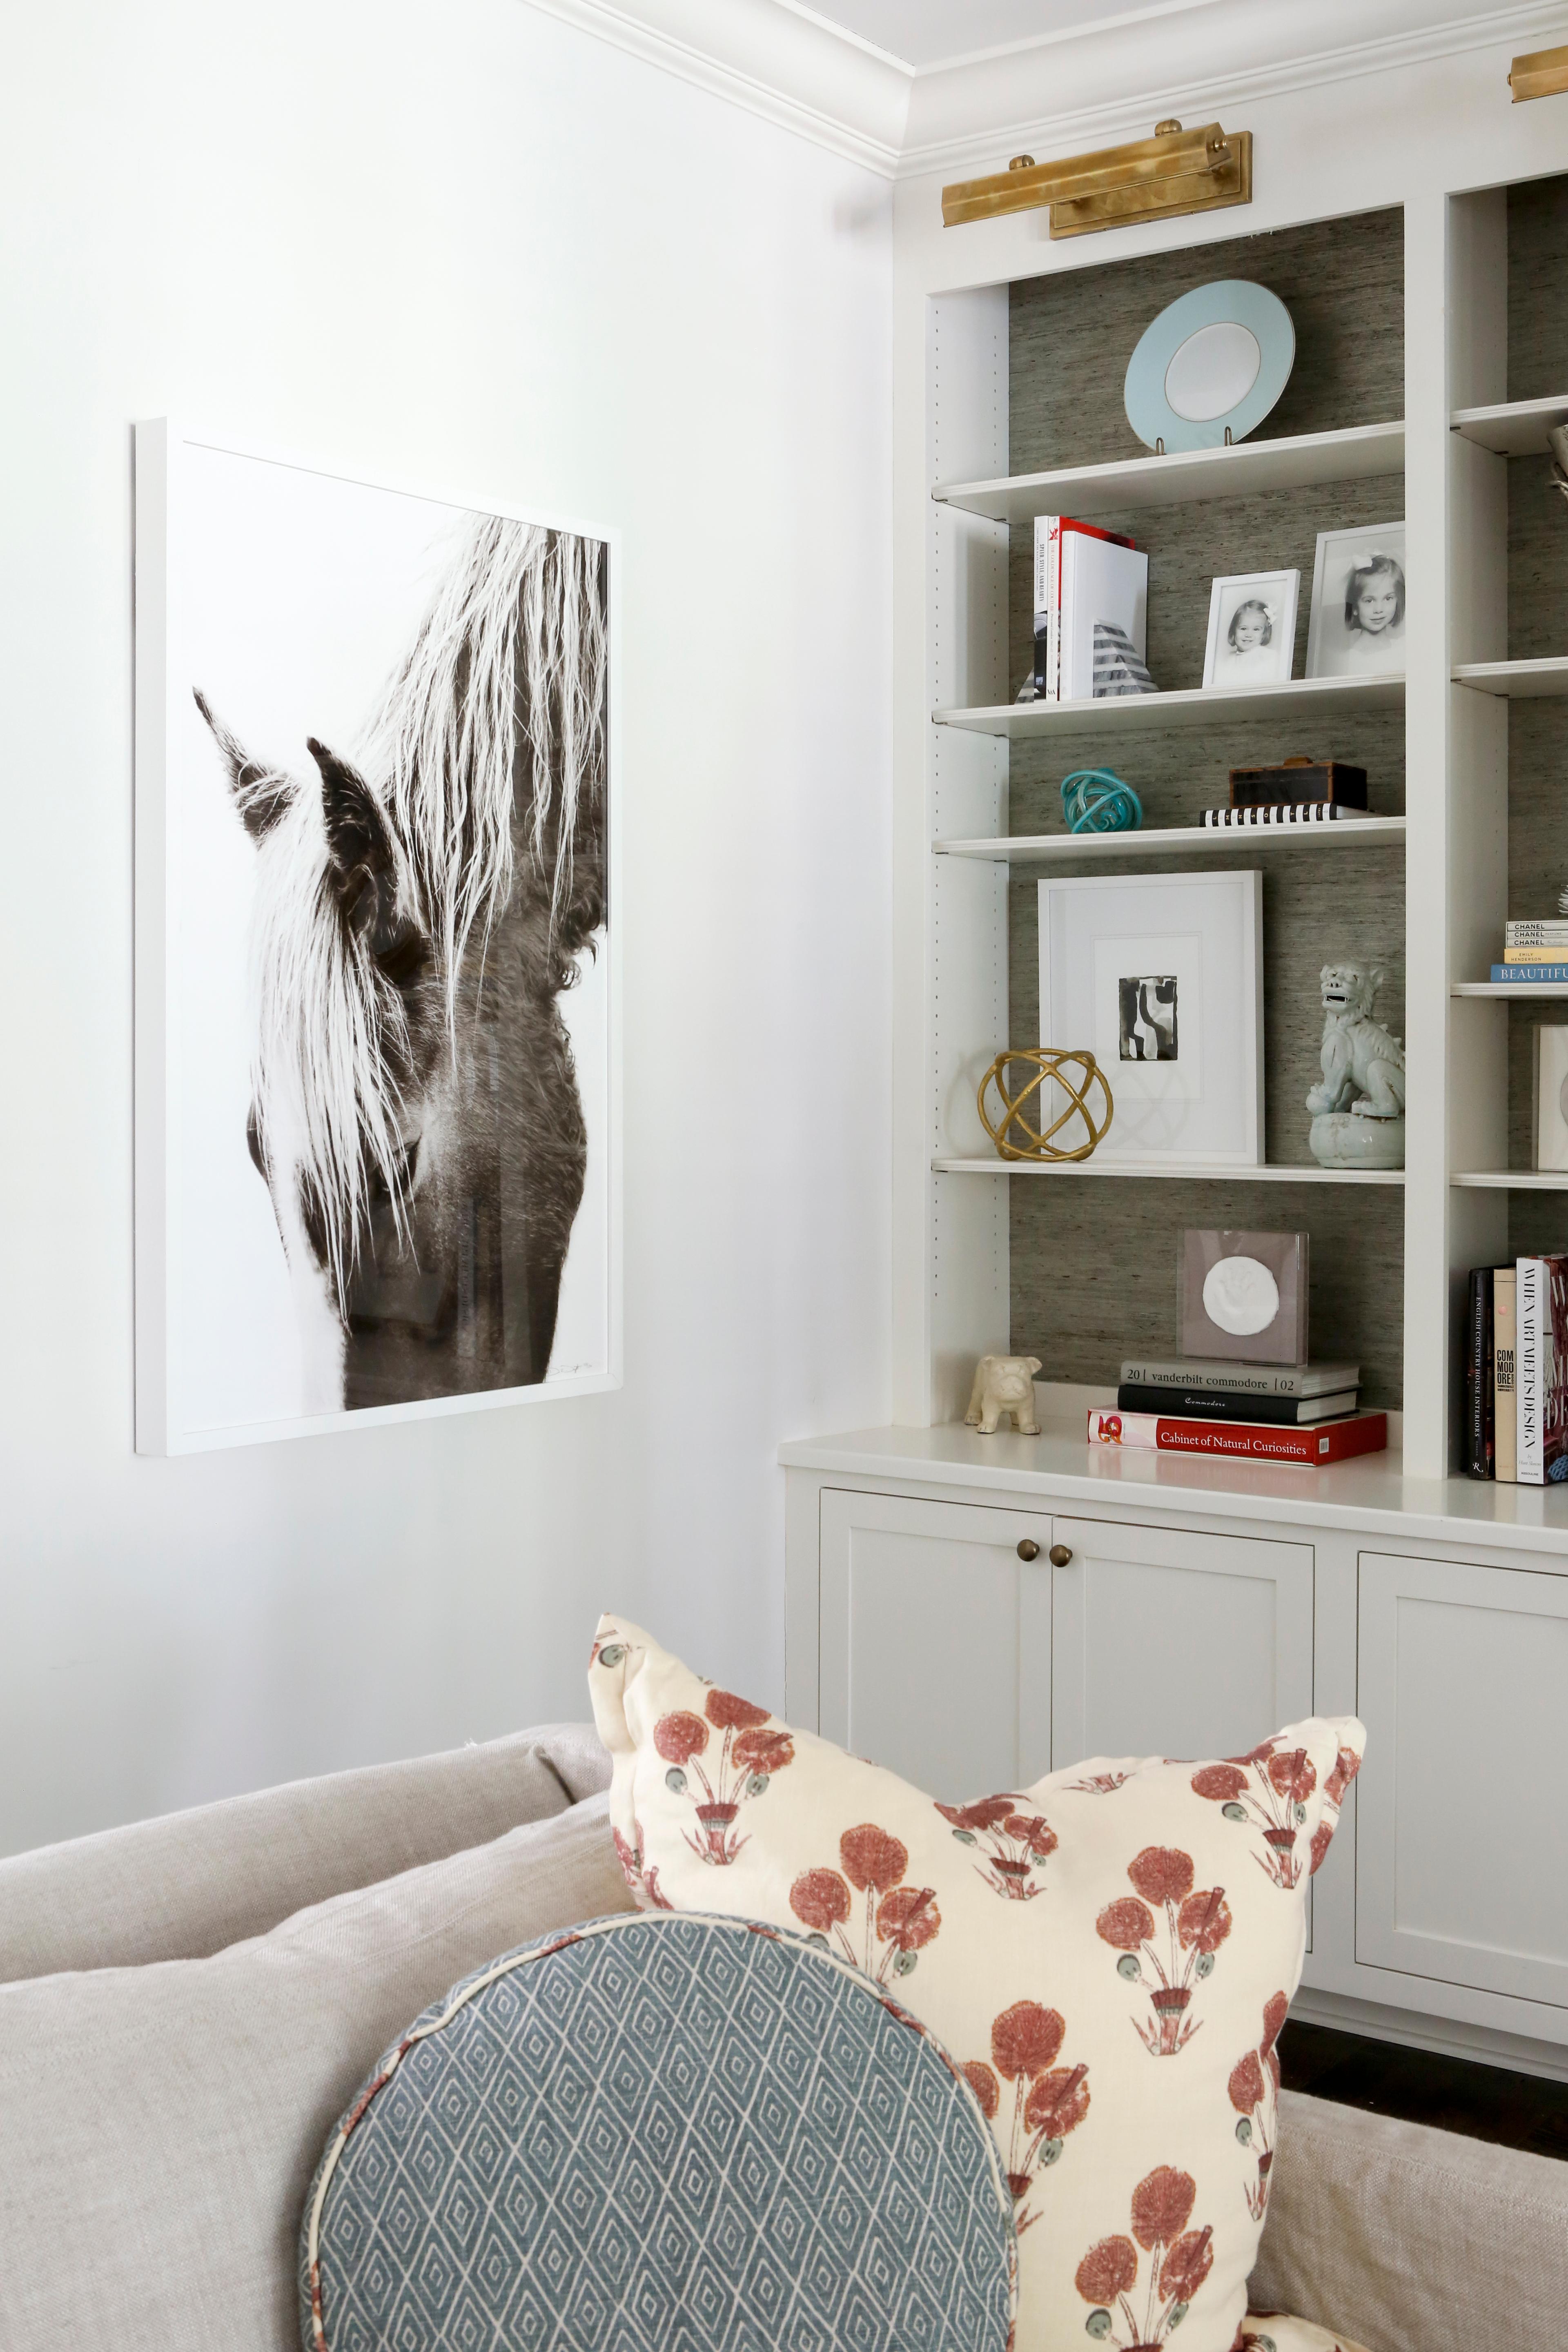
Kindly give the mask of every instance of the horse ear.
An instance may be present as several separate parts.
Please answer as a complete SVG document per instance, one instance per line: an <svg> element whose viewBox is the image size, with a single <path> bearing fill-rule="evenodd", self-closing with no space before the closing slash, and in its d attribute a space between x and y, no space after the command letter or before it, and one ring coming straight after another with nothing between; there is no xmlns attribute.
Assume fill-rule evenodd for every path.
<svg viewBox="0 0 1568 2352"><path fill-rule="evenodd" d="M395 867L391 839L379 803L362 774L312 737L307 746L320 771L331 883L343 915L352 929L363 933L376 929L378 919L390 915L396 895Z"/></svg>
<svg viewBox="0 0 1568 2352"><path fill-rule="evenodd" d="M259 845L281 815L295 789L289 777L253 760L225 723L215 714L202 691L194 689L194 698L225 760L237 808L250 837Z"/></svg>

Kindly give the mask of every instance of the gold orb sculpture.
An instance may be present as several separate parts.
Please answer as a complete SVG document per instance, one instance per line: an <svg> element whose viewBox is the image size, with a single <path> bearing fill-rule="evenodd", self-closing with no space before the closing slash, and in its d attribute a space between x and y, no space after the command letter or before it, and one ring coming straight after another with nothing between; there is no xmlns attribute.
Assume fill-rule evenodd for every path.
<svg viewBox="0 0 1568 2352"><path fill-rule="evenodd" d="M1087 1049L1011 1048L999 1055L987 1070L977 1092L980 1118L1004 1160L1078 1161L1090 1157L1110 1127L1115 1109L1110 1086L1093 1054ZM1053 1079L1068 1099L1048 1126L1038 1124L1051 1098L1041 1090ZM1017 1093L1009 1093L1008 1070L1016 1064L1032 1073ZM1097 1087L1103 1102L1103 1114L1097 1118L1089 1100ZM1072 1136L1081 1131L1082 1140L1057 1142L1065 1129ZM999 1115L994 1118L987 1099L994 1090Z"/></svg>

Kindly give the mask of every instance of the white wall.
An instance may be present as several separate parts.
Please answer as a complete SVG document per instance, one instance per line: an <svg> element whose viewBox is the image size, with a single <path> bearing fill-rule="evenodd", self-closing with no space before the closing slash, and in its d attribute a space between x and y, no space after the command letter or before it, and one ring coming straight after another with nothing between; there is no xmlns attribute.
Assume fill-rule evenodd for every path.
<svg viewBox="0 0 1568 2352"><path fill-rule="evenodd" d="M260 16L201 0L68 0L10 16L0 199L0 406L7 463L0 535L0 866L7 1027L0 1223L0 1851L269 1782L581 1713L589 1630L602 1604L641 1616L707 1672L783 1703L781 1435L888 1418L889 232L885 184L515 0L279 0ZM620 1393L165 1461L132 1455L130 421L172 411L371 477L411 478L618 520L625 530L626 1385Z"/></svg>

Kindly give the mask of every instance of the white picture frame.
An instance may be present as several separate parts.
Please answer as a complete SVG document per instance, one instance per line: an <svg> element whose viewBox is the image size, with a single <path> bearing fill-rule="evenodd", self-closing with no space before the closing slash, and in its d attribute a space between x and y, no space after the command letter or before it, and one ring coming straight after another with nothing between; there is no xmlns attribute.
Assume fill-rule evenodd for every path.
<svg viewBox="0 0 1568 2352"><path fill-rule="evenodd" d="M1306 667L1307 677L1404 675L1406 661L1405 523L1401 520L1318 533L1316 542Z"/></svg>
<svg viewBox="0 0 1568 2352"><path fill-rule="evenodd" d="M1264 1140L1262 876L1257 869L1049 878L1037 884L1041 1044L1090 1050L1106 1075L1115 1104L1111 1125L1100 1150L1107 1160L1159 1166L1262 1164Z"/></svg>
<svg viewBox="0 0 1568 2352"><path fill-rule="evenodd" d="M1300 577L1299 568L1214 578L1213 582L1203 684L1205 689L1235 690L1255 685L1288 683L1292 676Z"/></svg>
<svg viewBox="0 0 1568 2352"><path fill-rule="evenodd" d="M387 481L161 417L135 426L135 1446L140 1454L169 1455L615 1390L623 1379L622 994L619 940L620 544L617 529L524 507L492 492ZM250 1143L258 961L252 920L262 860L286 825L268 811L270 794L338 792L318 755L327 749L380 790L367 717L441 583L457 576L456 551L484 525L528 526L582 541L603 638L602 746L590 855L604 895L579 956L581 986L560 1003L574 1056L584 1144L582 1187L558 1257L549 1338L515 1307L511 1265L535 1263L511 1242L497 1200L496 1356L510 1381L437 1367L418 1380L379 1370L355 1391L350 1370L366 1317L351 1331L330 1272L302 1265L284 1236L294 1203ZM506 1082L510 1008L490 1015L486 1051ZM357 924L366 868L360 865L342 917ZM441 1147L405 1129L406 1164ZM341 1382L320 1335L338 1317ZM400 940L380 969L393 985L408 949ZM488 581L489 556L465 555L468 579ZM377 1242L358 1261L380 1277ZM237 772L224 738L251 763Z"/></svg>
<svg viewBox="0 0 1568 2352"><path fill-rule="evenodd" d="M1540 1171L1568 1172L1568 1024L1544 1022L1534 1032L1534 1167Z"/></svg>

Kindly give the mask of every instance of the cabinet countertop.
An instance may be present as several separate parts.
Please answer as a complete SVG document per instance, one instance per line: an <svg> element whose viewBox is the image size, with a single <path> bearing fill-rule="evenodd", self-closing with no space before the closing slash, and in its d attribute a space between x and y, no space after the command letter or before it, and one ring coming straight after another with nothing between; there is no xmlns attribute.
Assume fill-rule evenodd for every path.
<svg viewBox="0 0 1568 2352"><path fill-rule="evenodd" d="M1405 1476L1399 1453L1390 1452L1319 1469L1289 1464L1215 1464L1138 1450L1094 1446L1058 1428L1033 1439L1005 1432L987 1438L960 1423L930 1428L884 1427L785 1442L777 1450L781 1465L824 1474L1047 1499L1058 1505L1116 1504L1231 1518L1358 1529L1384 1538L1476 1545L1537 1555L1534 1564L1568 1574L1568 1490Z"/></svg>

